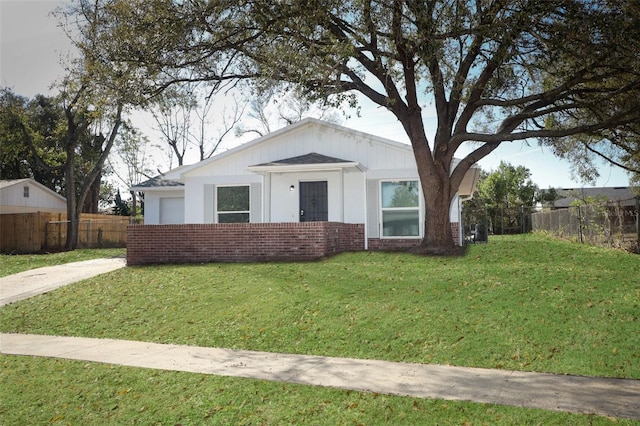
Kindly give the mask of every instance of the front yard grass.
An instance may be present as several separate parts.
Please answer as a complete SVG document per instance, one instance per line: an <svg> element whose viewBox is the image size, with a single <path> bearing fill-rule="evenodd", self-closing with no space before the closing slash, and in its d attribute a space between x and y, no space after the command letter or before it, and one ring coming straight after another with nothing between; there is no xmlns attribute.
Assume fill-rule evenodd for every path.
<svg viewBox="0 0 640 426"><path fill-rule="evenodd" d="M640 287L640 257L625 252L570 243L542 236L532 235L500 238L492 237L489 244L471 246L464 257L428 258L399 253L348 253L318 262L240 264L170 265L126 268L88 280L0 309L0 331L8 332L113 338L193 345L386 360L640 379L639 315ZM394 417L397 423L416 424L414 414L459 424L470 418L489 423L521 423L512 419L529 419L527 424L592 422L592 416L565 418L565 414L477 404L418 400L260 382L167 372L154 372L57 360L31 360L2 356L4 371L66 371L59 388L70 388L63 397L75 403L74 396L84 398L83 383L104 380L115 369L123 384L111 384L109 401L134 398L133 406L145 411L150 403L136 401L147 397L160 402L153 389L175 382L182 391L171 392L174 406L183 398L193 405L200 399L199 388L208 396L201 401L221 419L243 419L244 423L271 423L272 417L288 423L304 409L318 414L326 409L343 412L332 424L344 424L365 419L364 424L384 423L385 415L400 412L410 417ZM138 380L150 381L150 395L136 388ZM293 389L304 402L280 395L284 391ZM92 373L77 385L73 379L86 370ZM277 413L257 413L255 409L268 410L271 402ZM9 389L20 385L20 378L9 379ZM40 384L28 379L27 384L38 388ZM214 398L216 389L224 389ZM195 411L202 416L204 408Z"/></svg>

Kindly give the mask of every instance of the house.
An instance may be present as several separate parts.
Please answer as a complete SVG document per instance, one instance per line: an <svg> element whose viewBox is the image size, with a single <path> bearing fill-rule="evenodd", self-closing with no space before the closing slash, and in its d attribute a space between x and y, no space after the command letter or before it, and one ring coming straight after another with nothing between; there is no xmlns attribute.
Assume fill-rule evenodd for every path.
<svg viewBox="0 0 640 426"><path fill-rule="evenodd" d="M636 196L633 192L631 187L593 187L591 188L569 188L557 189L556 192L559 198L553 202L552 209L565 208L575 205L576 202L589 200L620 203L622 206L631 208L635 207L635 200Z"/></svg>
<svg viewBox="0 0 640 426"><path fill-rule="evenodd" d="M590 188L569 188L559 189L556 191L559 197L553 204L552 209L564 209L580 205L591 204L598 204L606 206L607 215L609 219L614 227L620 227L630 234L636 229L636 225L638 212L638 203L640 199L633 191L631 187L592 187Z"/></svg>
<svg viewBox="0 0 640 426"><path fill-rule="evenodd" d="M358 238L359 249L392 249L416 245L424 234L424 207L415 160L411 146L315 119L306 119L299 122L190 166L182 166L130 189L144 193L144 226L133 227L136 232L158 225L185 224L236 224L232 246L238 246L239 233L250 230L238 224L285 224L287 236L301 227L292 224L357 224L356 233L347 239ZM454 239L460 244L462 240L461 198L473 194L480 170L473 167L467 174L449 209ZM202 235L208 227L197 227ZM128 249L135 238L130 235ZM339 232L350 232L343 226ZM162 236L153 243L161 244Z"/></svg>
<svg viewBox="0 0 640 426"><path fill-rule="evenodd" d="M629 241L637 242L639 229L638 224L638 214L640 203L640 196L636 195L631 187L594 187L596 188L556 189L558 197L549 208L532 214L533 230L551 232L562 237L570 236L579 240L599 244L606 244L620 246Z"/></svg>
<svg viewBox="0 0 640 426"><path fill-rule="evenodd" d="M0 214L30 213L40 211L45 212L66 213L66 199L52 190L30 178L6 180L0 180Z"/></svg>

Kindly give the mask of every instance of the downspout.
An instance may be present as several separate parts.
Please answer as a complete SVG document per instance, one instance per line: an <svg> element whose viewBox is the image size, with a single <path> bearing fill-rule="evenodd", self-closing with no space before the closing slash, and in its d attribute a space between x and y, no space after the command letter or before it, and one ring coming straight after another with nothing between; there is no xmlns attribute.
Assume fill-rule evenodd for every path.
<svg viewBox="0 0 640 426"><path fill-rule="evenodd" d="M267 173L262 175L262 198L261 202L262 216L262 223L270 223L271 219L270 214L267 218L267 202L269 205L269 210L271 203L271 199L267 200L268 191L270 196L271 192L271 173Z"/></svg>
<svg viewBox="0 0 640 426"><path fill-rule="evenodd" d="M368 234L367 236L368 230L368 203L367 194L368 196L367 185L366 172L362 171L363 180L364 200L364 210L363 208L364 216L364 227L363 231L364 237L364 250L367 251L368 249Z"/></svg>
<svg viewBox="0 0 640 426"><path fill-rule="evenodd" d="M458 246L462 247L464 244L463 234L465 224L464 224L462 199L463 198L458 195L458 215L459 219L458 234Z"/></svg>

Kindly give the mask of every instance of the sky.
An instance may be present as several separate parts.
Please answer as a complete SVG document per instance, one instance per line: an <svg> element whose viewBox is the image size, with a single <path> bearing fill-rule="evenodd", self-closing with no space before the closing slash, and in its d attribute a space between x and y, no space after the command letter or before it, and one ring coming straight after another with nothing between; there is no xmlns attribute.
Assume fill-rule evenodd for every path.
<svg viewBox="0 0 640 426"><path fill-rule="evenodd" d="M11 88L16 94L29 97L39 94L51 94L50 85L64 74L60 59L72 52L70 44L55 18L49 14L56 7L66 2L58 0L0 0L0 86ZM502 160L516 166L522 165L531 171L531 180L541 188L572 188L596 186L629 186L629 175L621 169L602 162L599 167L600 176L594 184L586 184L572 176L569 163L554 156L549 149L538 146L536 142L525 143L518 141L503 144L479 163L483 170L496 170ZM397 120L391 113L382 108L372 105L363 104L360 118L354 114L341 125L401 142L408 142L408 138ZM426 105L423 112L428 136L435 132L435 113L432 107ZM151 141L158 140L159 136L147 120L140 119L135 122ZM223 144L228 148L240 142L227 139Z"/></svg>

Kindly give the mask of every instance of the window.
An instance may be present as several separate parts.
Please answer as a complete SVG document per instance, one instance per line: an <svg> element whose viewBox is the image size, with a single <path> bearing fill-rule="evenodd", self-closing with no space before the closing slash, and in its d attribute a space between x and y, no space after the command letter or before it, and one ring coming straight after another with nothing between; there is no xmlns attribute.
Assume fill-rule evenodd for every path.
<svg viewBox="0 0 640 426"><path fill-rule="evenodd" d="M420 237L419 186L417 181L382 181L381 186L382 228L382 237Z"/></svg>
<svg viewBox="0 0 640 426"><path fill-rule="evenodd" d="M25 198L29 198L29 188L31 187L27 186L24 186L23 189L23 197Z"/></svg>
<svg viewBox="0 0 640 426"><path fill-rule="evenodd" d="M217 187L217 223L250 223L249 198L250 191L249 186L225 186L221 187Z"/></svg>

